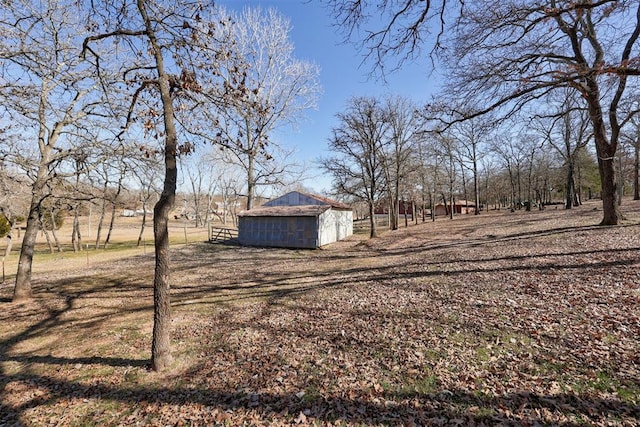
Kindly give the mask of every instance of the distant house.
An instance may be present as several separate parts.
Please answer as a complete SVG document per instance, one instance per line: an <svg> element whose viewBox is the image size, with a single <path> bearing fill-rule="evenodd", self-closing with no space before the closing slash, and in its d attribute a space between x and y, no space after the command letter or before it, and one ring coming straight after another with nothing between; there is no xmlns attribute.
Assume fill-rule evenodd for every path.
<svg viewBox="0 0 640 427"><path fill-rule="evenodd" d="M408 201L400 200L398 203L398 215L413 215L414 211L414 201ZM389 214L389 204L388 200L384 200L377 203L374 208L374 213L377 215Z"/></svg>
<svg viewBox="0 0 640 427"><path fill-rule="evenodd" d="M344 239L353 233L353 214L351 206L316 195L294 191L270 201L259 207L248 211L243 211L238 214L238 240L240 244L248 246L282 247L291 248L317 248Z"/></svg>
<svg viewBox="0 0 640 427"><path fill-rule="evenodd" d="M454 214L471 214L475 213L476 208L474 203L464 200L456 200L453 205L454 207ZM438 216L445 215L449 215L451 205L448 201L445 207L445 203L439 203L435 205L435 215Z"/></svg>

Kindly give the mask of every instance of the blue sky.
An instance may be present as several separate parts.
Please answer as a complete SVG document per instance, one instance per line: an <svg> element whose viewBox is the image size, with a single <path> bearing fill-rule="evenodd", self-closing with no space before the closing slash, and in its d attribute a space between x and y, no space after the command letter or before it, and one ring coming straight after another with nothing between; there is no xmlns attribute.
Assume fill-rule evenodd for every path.
<svg viewBox="0 0 640 427"><path fill-rule="evenodd" d="M320 68L320 81L323 93L319 101L317 110L310 110L305 113L305 120L299 125L297 130L282 131L274 137L287 147L295 146L298 161L306 163L308 176L303 185L317 192L322 192L330 189L330 180L313 164L319 157L329 155L327 148L327 141L331 134L331 129L338 124L335 115L344 110L351 96L372 96L390 93L409 97L419 103L425 102L437 90L434 77L429 75L430 68L427 62L410 64L398 72L388 76L386 84L368 75L372 64L362 64L362 56L353 45L341 43L343 38L338 29L332 26L333 21L327 10L314 0L229 0L218 3L230 9L240 10L246 6L273 7L290 20L292 28L290 38L294 45L296 58L315 62Z"/></svg>

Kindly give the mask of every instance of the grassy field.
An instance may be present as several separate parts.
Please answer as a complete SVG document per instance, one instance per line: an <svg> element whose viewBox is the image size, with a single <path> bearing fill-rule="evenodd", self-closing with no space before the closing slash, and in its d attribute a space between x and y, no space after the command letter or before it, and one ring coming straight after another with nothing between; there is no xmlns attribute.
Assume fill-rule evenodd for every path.
<svg viewBox="0 0 640 427"><path fill-rule="evenodd" d="M108 224L102 227L99 246L96 250L97 226L97 217L80 217L80 226L82 237L81 251L74 252L71 239L73 218L66 218L62 228L56 231L62 251L58 252L51 232L50 239L54 247L51 254L44 232L39 232L36 241L33 272L46 273L53 270L66 269L72 266L79 267L121 258L153 252L153 221L148 216L140 246L137 243L142 221L141 217L116 217L109 243L105 248L104 242L108 232ZM171 220L169 224L170 230L170 240L173 245L181 245L186 243L201 242L207 240L207 227L195 227L192 221L186 223L182 220ZM5 259L5 281L10 281L15 277L21 242L24 233L21 229L19 233L13 232L14 243L11 255ZM0 239L0 253L4 255L6 246L5 239Z"/></svg>
<svg viewBox="0 0 640 427"><path fill-rule="evenodd" d="M360 234L317 251L252 248L207 244L196 238L183 245L177 223L172 255L173 367L161 374L148 371L152 322L153 251L115 248L111 252L82 254L37 254L33 301L22 305L11 303L12 283L8 279L0 288L0 425L36 426L67 425L604 425L634 426L640 424L640 202L627 201L624 208L627 219L618 227L598 227L602 212L596 201L572 211L492 212L409 226L370 241Z"/></svg>

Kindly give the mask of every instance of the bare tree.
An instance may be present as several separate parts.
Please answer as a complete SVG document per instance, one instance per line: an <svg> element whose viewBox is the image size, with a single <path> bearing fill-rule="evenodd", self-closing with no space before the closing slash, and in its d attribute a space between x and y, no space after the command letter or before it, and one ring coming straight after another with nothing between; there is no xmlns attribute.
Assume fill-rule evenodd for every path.
<svg viewBox="0 0 640 427"><path fill-rule="evenodd" d="M388 131L383 135L382 146L382 168L386 182L385 186L389 202L390 214L389 228L393 230L397 229L399 225L399 205L402 191L408 190L406 182L415 165L413 161L417 144L422 133L418 123L419 118L411 101L405 98L388 96L384 101L382 108L382 118L388 125Z"/></svg>
<svg viewBox="0 0 640 427"><path fill-rule="evenodd" d="M19 141L24 142L19 146L3 146L7 151L4 158L22 168L31 180L31 193L25 232L18 265L13 300L19 301L31 298L31 274L34 248L43 203L51 194L54 183L63 179L70 168L65 168L65 163L72 162L78 147L87 141L96 140L87 130L96 128L95 124L89 124L88 119L101 108L100 98L95 94L89 71L79 57L78 28L84 28L80 10L76 2L33 2L24 0L10 2L4 5L0 25L0 74L5 86L0 94L3 113L17 124L14 130L22 133Z"/></svg>
<svg viewBox="0 0 640 427"><path fill-rule="evenodd" d="M375 205L384 190L383 161L383 155L382 144L389 130L389 125L385 117L380 101L375 98L360 97L350 99L346 112L337 114L339 122L338 126L332 129L332 135L329 141L329 148L333 156L320 160L321 167L331 175L333 189L338 194L350 196L357 200L365 201L368 205L370 224L370 238L376 237Z"/></svg>
<svg viewBox="0 0 640 427"><path fill-rule="evenodd" d="M456 26L455 51L450 61L452 73L451 88L456 87L451 95L459 99L474 99L478 107L474 115L501 108L508 115L531 104L550 92L569 87L578 91L591 121L602 183L603 225L616 225L621 217L616 201L617 185L614 160L621 129L636 112L628 101L638 94L627 82L630 75L639 75L640 71L630 59L640 33L640 5L629 1L575 2L550 0L539 4L520 3L516 1L466 4Z"/></svg>
<svg viewBox="0 0 640 427"><path fill-rule="evenodd" d="M557 105L556 109L537 117L533 124L545 138L547 144L554 148L564 161L566 166L565 199L565 208L569 209L582 203L579 197L579 193L576 188L575 175L577 156L588 144L592 136L589 130L589 123L588 114L585 108L581 108L575 91L570 88L561 93L557 102L550 101L548 105Z"/></svg>
<svg viewBox="0 0 640 427"><path fill-rule="evenodd" d="M318 76L319 69L317 65L294 58L294 47L289 38L291 27L288 20L273 9L248 8L238 15L231 15L235 24L217 28L224 33L217 37L228 41L229 50L223 53L212 51L209 62L214 64L214 70L208 78L200 82L209 107L201 108L203 116L198 119L206 124L204 133L191 126L192 131L226 149L245 170L247 191L247 209L252 209L257 186L278 184L292 165L284 161L291 155L284 152L274 139L274 132L282 127L294 125L305 109L315 108L319 90ZM218 129L212 135L209 128Z"/></svg>
<svg viewBox="0 0 640 427"><path fill-rule="evenodd" d="M215 179L220 193L220 204L217 205L216 213L219 217L222 223L226 225L230 217L233 226L237 226L237 214L241 208L241 203L242 189L244 185L243 173L242 169L235 164L227 161L224 155L219 157L215 156L212 159L215 165L216 175Z"/></svg>
<svg viewBox="0 0 640 427"><path fill-rule="evenodd" d="M187 195L187 203L190 204L194 214L194 223L195 227L200 227L205 225L208 221L209 214L213 201L213 194L217 187L214 173L212 173L214 166L210 155L206 154L200 154L196 157L185 158L181 159L181 169L183 172L183 180L186 181L189 191Z"/></svg>
<svg viewBox="0 0 640 427"><path fill-rule="evenodd" d="M490 122L480 120L480 118L475 118L467 121L455 123L450 129L449 135L458 142L458 151L462 167L471 171L473 184L473 191L475 208L473 213L477 216L480 212L480 200L479 175L478 164L481 160L484 153L484 147L492 129Z"/></svg>
<svg viewBox="0 0 640 427"><path fill-rule="evenodd" d="M455 211L455 200L457 181L457 161L458 153L457 141L447 134L438 134L435 139L435 153L441 160L438 162L446 175L446 187L439 185L441 192L442 200L450 219L453 219ZM443 188L446 188L446 195Z"/></svg>
<svg viewBox="0 0 640 427"><path fill-rule="evenodd" d="M443 57L449 70L446 92L454 110L465 111L464 119L498 110L508 116L555 90L569 87L578 91L588 112L593 131L602 187L603 225L616 225L621 217L616 201L617 186L614 159L623 126L637 113L632 100L638 97L637 87L628 84L629 77L640 75L640 68L634 58L640 33L640 3L629 0L578 1L564 0L548 0L531 3L517 0L504 0L437 2L410 0L399 2L385 0L377 9L383 11L383 19L378 20L379 14L368 14L367 9L375 5L365 1L325 0L332 7L339 23L346 27L349 35L365 34L364 51L380 67L385 66L385 60L390 54L404 60L419 55L426 42L436 49L442 43L451 47ZM355 30L373 23L382 22L378 29L359 32ZM444 33L446 19L450 19L450 32ZM434 32L440 36L435 41L426 37ZM469 104L477 108L468 112Z"/></svg>
<svg viewBox="0 0 640 427"><path fill-rule="evenodd" d="M321 0L330 10L339 26L343 29L345 40L354 42L363 54L364 58L372 64L373 70L384 75L389 66L392 72L402 67L405 63L421 57L425 48L431 55L440 51L445 29L445 16L454 16L454 7L464 1L430 0L406 0L402 1L382 0L374 2L366 0ZM389 57L398 60L395 64L388 62Z"/></svg>
<svg viewBox="0 0 640 427"><path fill-rule="evenodd" d="M190 52L200 37L205 37L209 32L206 28L214 29L218 21L207 20L198 2L186 2L179 4L149 0L137 0L113 4L107 1L97 15L103 20L95 23L97 33L86 38L83 44L83 56L95 63L98 75L102 70L101 65L108 61L113 64L113 58L96 50L96 46L117 40L123 40L129 51L131 63L127 63L122 70L124 76L130 78L129 83L136 87L127 119L127 125L131 124L138 100L146 95L148 100L159 104L158 109L150 108L139 116L145 129L152 131L155 118L160 120L160 130L153 133L163 140L162 151L164 158L164 180L162 192L154 208L155 273L154 278L154 324L151 357L152 369L162 371L172 363L170 344L170 269L168 224L169 214L175 203L177 180L177 153L190 151L192 145L187 141L179 144L174 101L188 91L198 89L192 63L187 61L194 56Z"/></svg>
<svg viewBox="0 0 640 427"><path fill-rule="evenodd" d="M512 211L521 207L523 199L522 194L522 176L526 161L526 150L519 138L512 136L500 135L491 144L492 150L499 158L508 174L510 186L509 203Z"/></svg>

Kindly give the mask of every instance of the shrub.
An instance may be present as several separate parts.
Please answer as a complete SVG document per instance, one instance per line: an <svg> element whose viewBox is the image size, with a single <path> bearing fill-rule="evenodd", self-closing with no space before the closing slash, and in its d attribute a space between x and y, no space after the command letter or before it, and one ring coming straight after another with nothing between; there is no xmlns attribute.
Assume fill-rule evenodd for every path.
<svg viewBox="0 0 640 427"><path fill-rule="evenodd" d="M0 238L7 236L10 233L11 229L11 224L6 217L2 214L0 214Z"/></svg>
<svg viewBox="0 0 640 427"><path fill-rule="evenodd" d="M55 222L52 225L52 209L48 208L44 208L42 212L42 221L44 226L46 230L52 230L54 225L56 230L60 229L64 223L65 216L65 212L63 210L59 210L53 211L53 218Z"/></svg>

